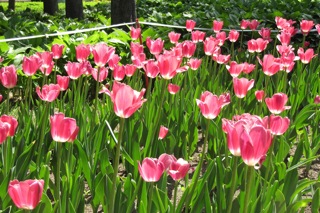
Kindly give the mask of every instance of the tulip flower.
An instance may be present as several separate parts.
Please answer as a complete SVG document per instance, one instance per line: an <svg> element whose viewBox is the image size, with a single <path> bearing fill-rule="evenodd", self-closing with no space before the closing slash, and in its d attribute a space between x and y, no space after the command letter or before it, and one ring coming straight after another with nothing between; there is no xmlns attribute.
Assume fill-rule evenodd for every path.
<svg viewBox="0 0 320 213"><path fill-rule="evenodd" d="M67 117L62 113L56 113L52 116L50 116L51 135L54 141L59 142L73 142L76 138L79 131L79 128L76 123L76 120L72 118Z"/></svg>
<svg viewBox="0 0 320 213"><path fill-rule="evenodd" d="M157 57L158 65L160 73L160 74L162 77L163 78L169 80L173 78L177 73L182 61L182 58L177 56L175 56L174 52L169 52L162 54Z"/></svg>
<svg viewBox="0 0 320 213"><path fill-rule="evenodd" d="M315 25L315 26L319 36L320 34L320 24L319 24Z"/></svg>
<svg viewBox="0 0 320 213"><path fill-rule="evenodd" d="M0 93L0 103L2 101L3 97Z"/></svg>
<svg viewBox="0 0 320 213"><path fill-rule="evenodd" d="M291 41L291 34L286 32L282 32L278 35L277 36L278 40L280 41L282 45L289 45Z"/></svg>
<svg viewBox="0 0 320 213"><path fill-rule="evenodd" d="M113 78L117 81L122 81L124 79L125 75L125 67L122 65L117 65L114 67L113 74L112 72Z"/></svg>
<svg viewBox="0 0 320 213"><path fill-rule="evenodd" d="M192 31L191 34L192 42L196 43L201 42L203 42L205 36L205 32L200 31L196 30L197 31Z"/></svg>
<svg viewBox="0 0 320 213"><path fill-rule="evenodd" d="M142 166L139 161L138 165L138 169L141 176L144 181L149 182L156 182L160 179L162 175L165 170L165 168L164 164L157 159L155 158L150 158L146 157L142 162Z"/></svg>
<svg viewBox="0 0 320 213"><path fill-rule="evenodd" d="M14 136L14 135L16 131L17 125L18 127L18 122L14 117L6 115L2 115L0 118L0 122L8 124L9 130L8 128L8 132L6 136L10 137Z"/></svg>
<svg viewBox="0 0 320 213"><path fill-rule="evenodd" d="M8 123L4 122L1 122L0 120L0 144L2 144L7 138L9 132L10 126Z"/></svg>
<svg viewBox="0 0 320 213"><path fill-rule="evenodd" d="M244 129L246 123L243 121L238 121L236 122L228 120L223 118L222 121L222 129L227 135L227 144L230 151L234 156L241 156L240 145L240 136Z"/></svg>
<svg viewBox="0 0 320 213"><path fill-rule="evenodd" d="M249 166L253 166L257 169L261 167L262 164L265 159L266 154L272 142L272 138L270 130L267 129L262 126L258 125L254 126L249 129L245 128L240 137L240 144L241 156L245 164Z"/></svg>
<svg viewBox="0 0 320 213"><path fill-rule="evenodd" d="M36 54L29 57L25 57L23 58L22 67L23 72L28 76L31 76L35 74L36 72L40 67L42 63L41 58L37 55Z"/></svg>
<svg viewBox="0 0 320 213"><path fill-rule="evenodd" d="M177 160L172 162L169 167L168 172L168 173L172 178L172 179L176 181L180 180L185 177L188 172L190 168L190 164L185 160L181 158L180 158Z"/></svg>
<svg viewBox="0 0 320 213"><path fill-rule="evenodd" d="M238 40L240 33L238 31L234 30L230 30L228 38L229 38L229 41L234 43L235 42Z"/></svg>
<svg viewBox="0 0 320 213"><path fill-rule="evenodd" d="M311 48L310 48L305 51L304 50L304 49L300 47L297 52L298 55L300 59L303 64L308 64L312 59L312 58L316 56L318 54L314 54L314 50Z"/></svg>
<svg viewBox="0 0 320 213"><path fill-rule="evenodd" d="M131 26L130 31L130 35L133 40L135 40L139 39L139 38L141 34L141 28L135 28Z"/></svg>
<svg viewBox="0 0 320 213"><path fill-rule="evenodd" d="M38 52L37 55L41 58L42 64L40 68L44 69L44 70L50 67L53 62L53 53L48 51L44 51L46 52Z"/></svg>
<svg viewBox="0 0 320 213"><path fill-rule="evenodd" d="M180 90L180 86L170 83L168 85L168 89L169 93L174 95L175 94Z"/></svg>
<svg viewBox="0 0 320 213"><path fill-rule="evenodd" d="M240 27L241 29L245 29L249 26L250 22L249 20L241 20L240 25Z"/></svg>
<svg viewBox="0 0 320 213"><path fill-rule="evenodd" d="M146 61L146 63L143 68L145 71L146 75L150 78L155 78L159 73L159 71L158 62L153 60L154 59L149 59L151 60Z"/></svg>
<svg viewBox="0 0 320 213"><path fill-rule="evenodd" d="M314 26L314 22L312 20L308 21L310 20L302 20L300 23L301 32L305 35L307 35L313 27Z"/></svg>
<svg viewBox="0 0 320 213"><path fill-rule="evenodd" d="M266 75L271 76L277 73L280 69L280 63L279 59L275 58L274 56L270 54L265 54L263 58L263 61L259 60L261 59L259 57L258 60L261 66L262 66L262 70Z"/></svg>
<svg viewBox="0 0 320 213"><path fill-rule="evenodd" d="M248 25L248 27L252 30L258 29L257 28L259 24L259 23L255 18L253 21L252 19Z"/></svg>
<svg viewBox="0 0 320 213"><path fill-rule="evenodd" d="M172 162L177 160L173 155L169 155L169 154L164 153L160 155L158 159L158 161L162 163L164 166L164 170L168 170Z"/></svg>
<svg viewBox="0 0 320 213"><path fill-rule="evenodd" d="M132 77L133 76L135 72L137 67L135 65L131 64L126 64L128 65L124 65L125 75L129 77Z"/></svg>
<svg viewBox="0 0 320 213"><path fill-rule="evenodd" d="M268 42L272 41L271 36L271 29L269 28L261 28L259 31L259 33L262 38L263 39L268 41Z"/></svg>
<svg viewBox="0 0 320 213"><path fill-rule="evenodd" d="M233 78L236 77L238 77L241 73L243 70L245 65L243 64L239 64L235 61L233 61L229 64L231 65L226 65L226 67L230 74Z"/></svg>
<svg viewBox="0 0 320 213"><path fill-rule="evenodd" d="M99 77L99 82L101 82L105 80L107 78L108 74L108 68L104 67L102 67L100 68ZM98 79L98 70L95 68L94 68L90 71L92 71L91 73L93 78L97 81Z"/></svg>
<svg viewBox="0 0 320 213"><path fill-rule="evenodd" d="M53 54L53 59L58 59L62 56L64 47L64 45L57 44L53 44L51 47L51 51Z"/></svg>
<svg viewBox="0 0 320 213"><path fill-rule="evenodd" d="M16 69L14 65L8 65L10 66L2 67L0 70L0 80L3 86L9 89L10 89L16 86L17 82L17 74Z"/></svg>
<svg viewBox="0 0 320 213"><path fill-rule="evenodd" d="M214 54L215 53L219 53L220 55L220 47L218 46L219 42L217 39L211 36L205 39L203 45L204 43L204 51L206 55L210 55L209 56Z"/></svg>
<svg viewBox="0 0 320 213"><path fill-rule="evenodd" d="M288 98L286 94L282 93L276 93L270 98L266 98L265 101L270 112L274 114L279 114L283 111L292 107L289 106L285 106L285 105L288 100Z"/></svg>
<svg viewBox="0 0 320 213"><path fill-rule="evenodd" d="M202 61L201 59L191 58L190 58L187 63L187 64L190 68L192 70L197 70L200 66Z"/></svg>
<svg viewBox="0 0 320 213"><path fill-rule="evenodd" d="M218 44L219 46L223 46L224 43L227 38L226 34L223 30L222 32L218 32L216 35L216 40L217 38Z"/></svg>
<svg viewBox="0 0 320 213"><path fill-rule="evenodd" d="M40 87L38 86L36 89L36 91L41 100L49 102L53 102L59 95L60 91L60 86L57 84L48 84L50 85L45 85L42 87L42 91L40 91Z"/></svg>
<svg viewBox="0 0 320 213"><path fill-rule="evenodd" d="M8 189L8 193L16 206L21 209L32 210L37 206L41 199L43 191L44 184L44 180L27 180L23 181L13 180L9 183Z"/></svg>
<svg viewBox="0 0 320 213"><path fill-rule="evenodd" d="M146 42L146 44L149 49L151 54L155 55L159 55L162 51L163 49L164 41L160 38L159 38L155 40L151 40L150 37L147 37Z"/></svg>
<svg viewBox="0 0 320 213"><path fill-rule="evenodd" d="M118 56L120 55L114 54L110 59L108 62L109 68L111 70L113 70L115 66L116 66L118 65L121 58Z"/></svg>
<svg viewBox="0 0 320 213"><path fill-rule="evenodd" d="M64 91L67 90L69 83L70 78L69 76L65 76L57 75L57 83L60 87L60 91Z"/></svg>
<svg viewBox="0 0 320 213"><path fill-rule="evenodd" d="M287 117L283 118L280 116L270 115L269 122L269 127L273 135L283 135L284 133L288 128L290 123L290 119Z"/></svg>
<svg viewBox="0 0 320 213"><path fill-rule="evenodd" d="M87 45L83 44L79 44L79 45L75 47L76 51L76 57L77 61L81 63L82 62L87 61L88 58L91 53L91 47L88 43Z"/></svg>
<svg viewBox="0 0 320 213"><path fill-rule="evenodd" d="M255 92L255 96L258 102L262 102L264 97L264 93L265 94L263 90L258 90L256 91Z"/></svg>
<svg viewBox="0 0 320 213"><path fill-rule="evenodd" d="M320 102L320 95L316 95L315 99L314 97L314 102L315 104L319 104Z"/></svg>
<svg viewBox="0 0 320 213"><path fill-rule="evenodd" d="M246 62L242 64L244 65L243 72L247 74L248 74L252 72L255 68L255 65L254 64L250 64Z"/></svg>
<svg viewBox="0 0 320 213"><path fill-rule="evenodd" d="M231 56L229 53L229 55L225 55L219 54L218 55L214 55L213 54L212 59L218 63L219 64L225 64L229 61Z"/></svg>
<svg viewBox="0 0 320 213"><path fill-rule="evenodd" d="M194 28L196 24L196 22L192 20L187 20L186 23L186 30L189 32L191 32Z"/></svg>
<svg viewBox="0 0 320 213"><path fill-rule="evenodd" d="M143 96L145 92L145 89L143 89L139 92L135 90L134 90L128 85L115 81L111 92L107 89L104 92L108 95L109 95L114 105L114 110L117 116L121 117L122 118L126 118L130 117L133 113L139 109L146 100L147 99L143 99Z"/></svg>
<svg viewBox="0 0 320 213"><path fill-rule="evenodd" d="M178 43L178 41L181 35L180 33L176 33L173 31L172 31L168 33L168 36L171 43L174 44Z"/></svg>
<svg viewBox="0 0 320 213"><path fill-rule="evenodd" d="M213 31L216 33L220 32L223 26L223 21L219 21L215 20L213 22Z"/></svg>
<svg viewBox="0 0 320 213"><path fill-rule="evenodd" d="M158 139L160 139L160 140L165 138L168 132L168 128L166 128L166 127L161 125L160 128Z"/></svg>
<svg viewBox="0 0 320 213"><path fill-rule="evenodd" d="M115 53L115 48L113 47L108 46L106 43L102 42L100 42L92 47L92 52L94 59L95 64L99 67L101 67L105 66Z"/></svg>
<svg viewBox="0 0 320 213"><path fill-rule="evenodd" d="M215 95L208 91L206 91L201 95L200 100L196 99L197 104L200 109L203 116L207 119L213 119L217 117L223 107L230 103L230 98L229 94L224 94L219 96Z"/></svg>
<svg viewBox="0 0 320 213"><path fill-rule="evenodd" d="M233 78L233 86L235 94L238 98L244 98L249 90L254 86L254 79L253 79L249 81L248 79L244 78Z"/></svg>
<svg viewBox="0 0 320 213"><path fill-rule="evenodd" d="M188 40L186 41L185 41L180 44L178 44L178 46L181 45L182 51L182 53L183 57L190 58L192 57L195 52L196 48L196 44L193 42Z"/></svg>
<svg viewBox="0 0 320 213"><path fill-rule="evenodd" d="M80 62L68 62L64 67L66 71L70 78L74 80L79 78L79 77L85 73L86 69L86 63L84 62L78 63Z"/></svg>

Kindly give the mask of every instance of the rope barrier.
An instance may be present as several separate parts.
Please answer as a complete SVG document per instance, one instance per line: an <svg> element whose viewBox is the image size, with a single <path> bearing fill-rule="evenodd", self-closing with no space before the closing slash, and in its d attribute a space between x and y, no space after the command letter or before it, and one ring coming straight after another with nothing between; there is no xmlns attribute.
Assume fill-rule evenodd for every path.
<svg viewBox="0 0 320 213"><path fill-rule="evenodd" d="M97 27L93 28L81 29L70 31L60 32L47 34L39 35L28 36L12 38L4 39L0 39L0 43L7 42L24 40L35 39L35 38L52 37L64 35L69 35L79 33L88 32L96 30L101 30L118 27L123 26L130 26L135 24L137 22L127 22L129 23L124 23L112 25ZM140 24L142 24L150 26L165 27L169 28L186 29L186 27L184 26L173 25L150 22L147 22L141 21ZM196 27L193 29L197 30L206 31L212 31L212 28L201 28ZM242 32L247 32L258 31L260 30L244 30L240 29L242 30L236 30ZM280 31L276 30L271 30L272 33L277 33ZM222 29L222 31L224 31L228 32L232 29ZM313 29L309 32L317 32L317 30ZM301 33L300 29L297 33Z"/></svg>

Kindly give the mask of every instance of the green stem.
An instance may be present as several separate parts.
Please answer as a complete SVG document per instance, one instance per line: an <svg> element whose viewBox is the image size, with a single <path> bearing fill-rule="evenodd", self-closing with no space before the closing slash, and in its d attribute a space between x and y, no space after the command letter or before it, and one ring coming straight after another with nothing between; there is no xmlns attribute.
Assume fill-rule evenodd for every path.
<svg viewBox="0 0 320 213"><path fill-rule="evenodd" d="M98 105L98 98L99 90L100 82L99 84L100 71L100 67L98 67L97 77L96 88L95 101L94 118L94 122L97 122L98 125L99 121L98 117L99 117L97 113L98 109L97 111Z"/></svg>
<svg viewBox="0 0 320 213"><path fill-rule="evenodd" d="M44 112L41 117L39 127L38 125L38 129L40 126L40 137L38 143L37 141L38 146L37 161L37 168L40 169L41 167L40 163L41 157L43 157L42 153L43 149L43 146L41 145L44 141L45 133L45 128L47 127L46 123L47 119L47 115L50 102L46 102L44 108L45 106Z"/></svg>
<svg viewBox="0 0 320 213"><path fill-rule="evenodd" d="M227 213L230 213L232 209L232 206L235 189L236 184L237 180L237 174L238 158L240 157L235 156L234 159L232 170L232 177L230 190L228 206Z"/></svg>
<svg viewBox="0 0 320 213"><path fill-rule="evenodd" d="M58 142L56 142L56 149L57 165L56 169L57 168L55 176L55 183L56 187L55 194L55 200L58 201L59 201L59 207L61 212L61 208L60 191L60 174L61 166L62 150L62 143Z"/></svg>
<svg viewBox="0 0 320 213"><path fill-rule="evenodd" d="M117 185L117 180L119 164L120 154L121 143L123 139L123 135L125 123L125 119L124 118L120 118L119 136L118 141L116 145L116 152L114 162L114 167L113 169L114 171L112 179L112 187L110 200L109 213L113 213L114 211L115 198Z"/></svg>
<svg viewBox="0 0 320 213"><path fill-rule="evenodd" d="M128 204L126 213L131 213L132 206L138 193L139 192L142 181L142 180L143 179L139 178L137 186L135 189L133 196L132 195L131 199Z"/></svg>
<svg viewBox="0 0 320 213"><path fill-rule="evenodd" d="M248 166L247 169L247 176L245 190L245 196L244 207L244 211L242 212L246 213L251 212L248 210L250 203L250 199L252 184L254 173L254 167L252 166Z"/></svg>
<svg viewBox="0 0 320 213"><path fill-rule="evenodd" d="M151 182L149 188L148 200L147 207L148 205L147 209L147 213L151 213L152 207L152 201L154 186L154 182Z"/></svg>
<svg viewBox="0 0 320 213"><path fill-rule="evenodd" d="M197 185L200 175L200 174L202 167L204 159L206 149L208 141L209 129L210 121L212 120L208 119L207 120L206 127L206 131L204 141L201 157L198 165L193 178L192 179L192 184L191 189L189 194L188 192L188 196L185 203L185 212L188 213L189 211L189 205L192 198L195 190L198 185Z"/></svg>
<svg viewBox="0 0 320 213"><path fill-rule="evenodd" d="M176 205L177 195L177 191L179 183L178 181L175 181L174 192L173 208L174 212L176 211Z"/></svg>

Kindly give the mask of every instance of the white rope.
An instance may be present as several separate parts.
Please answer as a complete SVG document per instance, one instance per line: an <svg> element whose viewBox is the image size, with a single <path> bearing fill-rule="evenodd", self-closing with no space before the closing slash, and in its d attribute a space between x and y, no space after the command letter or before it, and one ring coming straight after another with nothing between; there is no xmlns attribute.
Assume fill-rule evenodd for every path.
<svg viewBox="0 0 320 213"><path fill-rule="evenodd" d="M25 40L37 38L61 36L62 35L69 35L79 33L88 32L97 30L101 30L123 26L128 26L136 24L136 22L127 22L129 23L124 23L112 25L97 27L93 28L81 29L70 31L60 32L48 34L38 35L29 36L12 38L4 39L0 39L0 43L7 42ZM143 24L151 26L164 27L171 28L186 29L186 27L185 26L173 25L150 22L147 22L141 21L140 24ZM206 31L212 31L212 28L201 28L196 27L193 29L197 30ZM241 32L245 32L260 31L258 30L247 30L237 29L237 31ZM280 31L276 30L271 30L272 33L277 33ZM222 29L222 31L224 31L228 32L232 29ZM313 29L309 32L317 32L317 29ZM301 33L300 29L297 33Z"/></svg>

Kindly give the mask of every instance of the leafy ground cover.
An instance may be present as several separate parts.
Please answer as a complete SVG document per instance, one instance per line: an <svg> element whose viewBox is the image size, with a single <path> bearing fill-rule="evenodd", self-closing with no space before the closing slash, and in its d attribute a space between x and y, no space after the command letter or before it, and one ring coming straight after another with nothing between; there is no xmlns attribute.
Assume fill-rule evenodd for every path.
<svg viewBox="0 0 320 213"><path fill-rule="evenodd" d="M299 17L290 21L290 7L300 7L296 3L284 10L285 0L276 9L282 13L262 14L258 21L254 21L255 15L259 16L263 8L260 4L244 1L222 1L214 7L219 12L216 17L224 19L223 28L238 29L234 31L218 29L221 22L211 23L219 18L198 19L197 12L212 9L209 3L174 2L150 1L138 1L138 11L145 20L187 26L187 29L154 28L144 24L140 30L132 28L130 33L117 29L11 42L1 44L1 104L0 129L1 133L0 190L0 209L6 212L18 212L22 209L31 209L35 212L83 212L89 210L95 212L206 212L317 212L320 206L319 151L320 92L319 39L317 16L310 11L311 17ZM61 21L63 14L54 17L38 14L38 20L32 19L28 10L17 14L2 12L1 28L3 37L31 35L86 28L109 23L108 17L100 11L108 6L100 4L86 9L86 20L79 22L72 20ZM233 5L235 9L244 7L234 15L251 12L241 26L258 30L251 32L243 32L240 27L240 16L233 21L222 13ZM192 25L213 28L205 32L194 30ZM149 13L153 6L159 11L166 11L163 16ZM30 189L38 191L28 200L23 199ZM303 34L295 34L295 29L304 30ZM265 1L262 5L272 5L273 1ZM272 26L272 34L267 28Z"/></svg>

